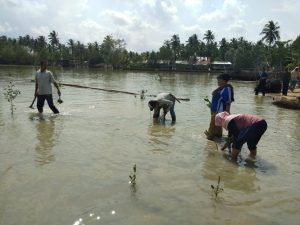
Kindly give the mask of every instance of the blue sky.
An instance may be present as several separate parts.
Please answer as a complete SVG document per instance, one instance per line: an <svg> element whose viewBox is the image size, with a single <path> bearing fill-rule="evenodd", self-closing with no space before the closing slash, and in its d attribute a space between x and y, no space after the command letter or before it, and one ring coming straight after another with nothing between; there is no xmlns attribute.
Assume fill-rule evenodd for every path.
<svg viewBox="0 0 300 225"><path fill-rule="evenodd" d="M165 40L169 40L173 34L178 34L181 42L185 43L190 35L197 34L199 39L203 39L203 35L209 28L215 35L216 41L220 41L224 37L228 39L237 38L242 36L247 40L255 42L261 38L260 33L266 23L270 20L279 23L281 40L295 40L300 33L299 20L300 1L296 0L205 0L106 0L31 0L0 0L0 35L5 35L9 37L15 37L29 35L35 37L42 35L47 38L49 33L53 30L57 32L61 43L66 43L69 38L85 43L97 41L101 43L106 35L110 34L117 38L124 39L128 50L139 52L158 50Z"/></svg>

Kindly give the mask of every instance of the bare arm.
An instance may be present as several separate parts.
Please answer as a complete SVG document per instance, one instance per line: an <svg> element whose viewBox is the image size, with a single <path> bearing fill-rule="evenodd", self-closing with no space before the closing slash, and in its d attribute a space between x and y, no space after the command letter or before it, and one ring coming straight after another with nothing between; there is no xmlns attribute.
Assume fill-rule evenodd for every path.
<svg viewBox="0 0 300 225"><path fill-rule="evenodd" d="M35 89L34 96L38 96L38 91L37 93L38 87L37 77L36 79L35 77Z"/></svg>
<svg viewBox="0 0 300 225"><path fill-rule="evenodd" d="M58 82L53 82L54 85L57 89L59 97L60 96L61 96L60 88L59 87L57 83Z"/></svg>

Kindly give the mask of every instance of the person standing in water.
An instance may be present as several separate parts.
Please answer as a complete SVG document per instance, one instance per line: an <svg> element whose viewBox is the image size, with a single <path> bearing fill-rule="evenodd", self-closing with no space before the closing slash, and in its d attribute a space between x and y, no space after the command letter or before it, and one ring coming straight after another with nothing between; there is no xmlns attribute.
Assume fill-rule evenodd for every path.
<svg viewBox="0 0 300 225"><path fill-rule="evenodd" d="M228 131L228 137L233 139L232 158L234 160L236 160L242 148L243 144L247 142L248 148L250 152L249 156L254 159L256 158L257 150L257 145L263 135L267 129L267 122L261 117L256 115L248 114L233 114L231 115L227 112L222 112L217 114L215 118L215 122L216 126L221 126ZM223 151L229 145L225 144L221 149Z"/></svg>
<svg viewBox="0 0 300 225"><path fill-rule="evenodd" d="M259 75L259 79L257 87L255 89L255 95L258 95L260 91L261 93L262 91L262 95L265 96L266 90L266 86L268 75L265 71L265 68L263 68L263 70Z"/></svg>
<svg viewBox="0 0 300 225"><path fill-rule="evenodd" d="M152 100L151 99L148 103L149 110L152 111L154 110L153 117L154 120L158 120L160 116L160 110L163 109L163 114L161 117L162 120L165 120L166 115L169 111L172 119L173 124L176 120L176 116L174 108L175 106L175 101L176 99L179 103L180 102L173 94L169 93L161 93L157 95L156 99Z"/></svg>
<svg viewBox="0 0 300 225"><path fill-rule="evenodd" d="M230 76L225 73L218 75L217 80L218 84L218 88L213 91L212 93L211 108L210 106L211 115L211 119L210 124L207 135L207 138L211 140L215 137L221 137L222 135L222 127L218 126L215 125L215 117L217 113L221 112L226 111L230 113L231 104L234 100L234 93L233 88L231 84L228 84L229 79L230 81Z"/></svg>
<svg viewBox="0 0 300 225"><path fill-rule="evenodd" d="M293 92L296 87L296 86L298 82L298 76L300 76L299 69L298 67L295 67L295 69L291 71L291 75L290 88L292 92Z"/></svg>
<svg viewBox="0 0 300 225"><path fill-rule="evenodd" d="M282 80L282 95L287 96L289 85L291 77L291 73L288 70L288 68L285 68L285 73L284 71L281 78Z"/></svg>
<svg viewBox="0 0 300 225"><path fill-rule="evenodd" d="M39 112L43 114L43 109L45 100L47 101L49 108L53 111L54 115L59 113L59 111L55 106L53 102L52 91L52 86L51 84L52 82L57 89L58 95L61 96L61 93L58 85L52 74L53 73L48 70L47 69L48 65L48 61L46 60L42 60L40 64L40 69L36 72L35 79L35 92L34 94L37 98L37 107Z"/></svg>

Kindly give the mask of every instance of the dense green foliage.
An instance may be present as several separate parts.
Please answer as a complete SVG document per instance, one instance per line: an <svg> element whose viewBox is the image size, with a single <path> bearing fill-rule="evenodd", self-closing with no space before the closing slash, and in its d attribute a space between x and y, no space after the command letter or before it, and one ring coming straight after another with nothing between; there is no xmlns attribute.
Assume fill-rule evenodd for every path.
<svg viewBox="0 0 300 225"><path fill-rule="evenodd" d="M45 36L34 38L27 35L16 39L3 36L0 37L0 64L18 64L37 65L40 60L47 58L52 65L57 65L62 64L67 61L72 66L86 64L90 66L108 66L114 68L141 68L145 67L152 68L159 68L164 62L168 65L172 65L175 61L182 60L186 60L193 64L197 56L207 56L211 58L211 61L229 61L233 63L235 70L244 69L252 69L264 66L274 67L281 69L288 65L291 67L300 63L300 35L294 40L280 41L279 25L270 20L261 31L262 39L256 43L249 42L242 37L229 40L223 38L218 42L215 41L215 34L209 29L205 34L201 41L196 34L191 35L185 43L181 42L179 35L175 34L171 36L170 40L166 40L156 53L155 51L142 53L128 52L125 47L126 45L125 40L117 39L110 35L106 36L100 45L97 41L85 45L81 42L70 39L64 44L60 43L57 31L52 31L48 36L48 42Z"/></svg>

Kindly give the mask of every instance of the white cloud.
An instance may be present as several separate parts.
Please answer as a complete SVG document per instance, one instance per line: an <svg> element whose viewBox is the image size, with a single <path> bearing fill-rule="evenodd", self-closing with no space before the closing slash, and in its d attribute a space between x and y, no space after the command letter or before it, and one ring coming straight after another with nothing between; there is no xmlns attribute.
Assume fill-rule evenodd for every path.
<svg viewBox="0 0 300 225"><path fill-rule="evenodd" d="M104 10L101 14L105 17L107 17L112 20L112 21L115 25L126 26L132 24L132 18L129 12L121 12L110 10Z"/></svg>
<svg viewBox="0 0 300 225"><path fill-rule="evenodd" d="M37 16L41 15L47 10L47 6L45 2L41 0L39 1L31 0L5 0L7 1L2 0L1 3L1 7L3 7L5 9L13 9L12 11L16 14L26 14L30 16Z"/></svg>
<svg viewBox="0 0 300 225"><path fill-rule="evenodd" d="M244 35L246 32L246 25L245 21L241 20L238 20L233 23L227 28L225 29L228 31L234 36L235 36L239 37Z"/></svg>
<svg viewBox="0 0 300 225"><path fill-rule="evenodd" d="M290 1L281 1L279 2L271 8L272 11L277 12L281 12L286 13L291 12L295 12L299 11L300 4L299 1L294 1L288 0Z"/></svg>
<svg viewBox="0 0 300 225"><path fill-rule="evenodd" d="M214 21L224 23L224 22L231 23L242 16L243 12L246 7L246 5L242 4L240 1L236 0L225 0L220 8L216 9L216 10L211 12L205 13L199 17L199 22L209 22Z"/></svg>
<svg viewBox="0 0 300 225"><path fill-rule="evenodd" d="M178 19L177 13L178 11L176 5L170 1L166 0L162 1L158 1L156 6L157 16L158 19L161 19L162 22L166 22L167 21L172 22L176 22Z"/></svg>
<svg viewBox="0 0 300 225"><path fill-rule="evenodd" d="M49 34L50 32L50 31L49 27L45 26L32 26L30 29L34 37L35 36L45 36L45 34Z"/></svg>
<svg viewBox="0 0 300 225"><path fill-rule="evenodd" d="M0 22L0 32L2 33L6 33L7 32L8 33L12 31L13 31L13 27L7 22L5 22L1 24Z"/></svg>
<svg viewBox="0 0 300 225"><path fill-rule="evenodd" d="M111 34L116 38L124 39L127 44L127 49L140 52L145 51L158 50L165 40L169 40L173 34L178 34L182 43L186 42L191 35L197 34L199 39L203 39L203 34L209 29L213 31L218 42L222 37L230 38L244 36L246 40L252 41L261 38L259 34L267 22L271 20L279 23L282 39L288 38L295 39L299 33L297 29L299 18L297 11L300 7L300 0L284 0L276 2L269 0L260 1L256 0L222 0L214 1L192 0L69 0L0 0L0 34L15 38L28 34L34 37L42 35L48 37L50 31L55 30L61 43L65 43L69 38L86 44L95 41L101 42L105 36Z"/></svg>

